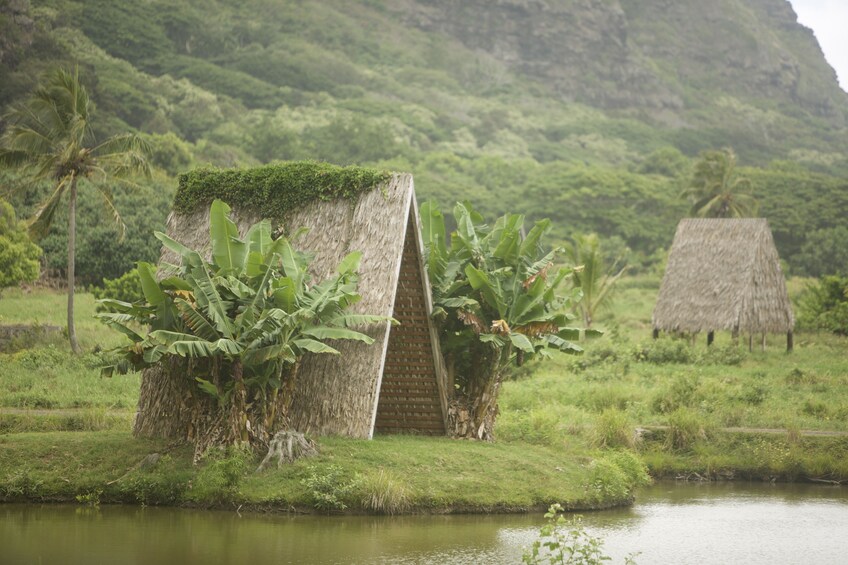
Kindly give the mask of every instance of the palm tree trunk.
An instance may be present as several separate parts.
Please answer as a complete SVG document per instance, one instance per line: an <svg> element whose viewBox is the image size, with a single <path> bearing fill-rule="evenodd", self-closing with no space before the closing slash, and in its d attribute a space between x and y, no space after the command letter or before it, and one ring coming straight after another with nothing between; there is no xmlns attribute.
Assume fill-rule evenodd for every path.
<svg viewBox="0 0 848 565"><path fill-rule="evenodd" d="M77 190L77 180L74 176L71 182L69 205L68 236L68 265L67 269L68 283L67 319L68 335L71 348L74 354L78 354L80 350L76 335L74 321L75 263L75 237L76 227L75 214Z"/></svg>

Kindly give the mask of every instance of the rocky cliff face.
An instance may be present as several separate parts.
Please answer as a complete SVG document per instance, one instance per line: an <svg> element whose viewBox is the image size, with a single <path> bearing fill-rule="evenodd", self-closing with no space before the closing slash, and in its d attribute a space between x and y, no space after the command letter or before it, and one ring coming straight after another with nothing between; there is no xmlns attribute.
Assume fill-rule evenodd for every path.
<svg viewBox="0 0 848 565"><path fill-rule="evenodd" d="M848 97L836 84L835 73L826 63L812 32L799 24L788 0L523 0L407 0L393 5L406 25L449 36L471 49L487 53L521 74L548 84L558 95L608 109L678 110L720 95L758 96L800 105L822 116L841 121Z"/></svg>

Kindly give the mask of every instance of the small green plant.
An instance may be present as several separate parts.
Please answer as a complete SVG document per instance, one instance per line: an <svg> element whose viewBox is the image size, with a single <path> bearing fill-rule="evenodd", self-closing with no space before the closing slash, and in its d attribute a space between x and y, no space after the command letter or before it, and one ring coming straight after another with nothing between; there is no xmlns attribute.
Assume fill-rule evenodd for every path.
<svg viewBox="0 0 848 565"><path fill-rule="evenodd" d="M86 493L77 495L75 498L77 502L83 505L93 507L98 507L101 501L102 489L96 489Z"/></svg>
<svg viewBox="0 0 848 565"><path fill-rule="evenodd" d="M334 511L341 511L347 509L351 495L359 485L360 478L347 476L341 467L334 465L330 465L322 469L315 467L310 468L310 475L301 481L307 489L313 505L316 509L329 512Z"/></svg>
<svg viewBox="0 0 848 565"><path fill-rule="evenodd" d="M522 560L527 565L547 564L596 565L612 560L603 551L603 540L586 532L582 522L582 517L578 515L567 520L562 514L563 508L558 502L550 506L545 516L547 522L540 530L540 538L533 543L529 549L525 549ZM630 555L625 559L625 564L634 564L634 555Z"/></svg>

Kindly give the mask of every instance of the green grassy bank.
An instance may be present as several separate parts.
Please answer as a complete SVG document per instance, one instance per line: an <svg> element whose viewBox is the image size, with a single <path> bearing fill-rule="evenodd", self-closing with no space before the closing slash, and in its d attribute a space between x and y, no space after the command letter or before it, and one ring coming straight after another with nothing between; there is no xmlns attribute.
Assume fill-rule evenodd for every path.
<svg viewBox="0 0 848 565"><path fill-rule="evenodd" d="M165 442L132 438L128 431L54 432L5 434L0 437L0 501L77 501L88 504L115 502L237 508L242 507L268 511L397 513L402 512L516 512L541 509L556 500L570 509L595 509L631 503L635 487L649 480L638 458L626 452L610 452L594 457L518 443L487 444L415 437L383 437L368 441L323 437L319 443L320 455L256 473L258 459L240 452L215 453L193 466L191 448L168 446Z"/></svg>

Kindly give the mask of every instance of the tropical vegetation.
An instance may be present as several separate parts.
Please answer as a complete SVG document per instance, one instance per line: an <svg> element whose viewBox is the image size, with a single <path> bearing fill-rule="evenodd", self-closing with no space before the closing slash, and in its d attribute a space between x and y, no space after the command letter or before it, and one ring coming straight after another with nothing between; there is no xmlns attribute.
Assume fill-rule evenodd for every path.
<svg viewBox="0 0 848 565"><path fill-rule="evenodd" d="M679 197L701 151L731 146L738 155L737 172L751 180L760 216L768 218L782 259L792 274L819 276L817 265L807 265L804 248L815 232L837 228L848 213L848 159L834 147L845 146L846 99L809 33L800 28L786 1L730 1L720 19L705 18L701 4L676 4L671 11L659 0L589 4L568 8L586 19L559 16L557 4L534 4L518 14L528 22L546 21L576 45L593 45L587 22L604 22L610 35L625 34L628 42L562 52L559 42L504 58L511 45L535 45L544 38L532 36L533 25L512 26L511 3L487 6L491 26L460 34L450 23L473 18L474 9L446 3L434 8L436 14L452 14L427 26L419 17L420 1L399 5L372 0L283 3L284 8L213 1L214 10L190 1L134 3L127 1L32 0L1 5L0 106L21 103L49 68L79 66L81 79L99 109L93 126L98 139L135 130L151 145L154 178L142 192L112 191L128 229L121 243L113 226L102 220L103 209L96 190L79 194L76 275L85 286L121 276L140 259L155 263L159 244L151 232L163 229L179 173L201 166L253 166L277 160L317 159L413 173L418 197L435 200L447 210L461 193L488 218L519 210L531 221L552 219L551 237L561 243L578 233L597 233L603 240L618 236L633 253L627 260L633 272L653 269L690 205ZM67 233L56 225L41 243L49 276L67 276ZM10 200L21 218L31 217L51 188ZM712 60L701 55L716 43L727 47L727 57ZM0 172L4 187L19 184L17 172ZM608 75L620 60L636 74ZM636 59L620 51L636 44L641 51ZM621 83L621 76L639 76L640 80Z"/></svg>
<svg viewBox="0 0 848 565"><path fill-rule="evenodd" d="M111 189L107 182L111 179L123 180L129 175L140 173L150 174L145 156L147 145L135 134L116 135L99 142L95 142L91 121L94 108L76 68L73 73L58 68L22 105L14 107L6 118L9 122L0 140L0 161L3 165L19 167L35 181L46 180L52 184L53 193L38 206L29 225L29 233L38 239L48 233L64 195L68 196L67 286L68 290L67 321L68 338L73 352L80 352L74 324L75 262L77 192L79 183L92 185L101 194L103 205L121 229L121 238L125 229L114 203Z"/></svg>
<svg viewBox="0 0 848 565"><path fill-rule="evenodd" d="M29 239L24 224L18 221L13 208L8 202L0 199L0 292L5 288L24 282L32 282L38 277L40 270L39 260L43 251Z"/></svg>
<svg viewBox="0 0 848 565"><path fill-rule="evenodd" d="M574 319L566 311L581 298L580 289L566 294L562 288L574 272L572 268L554 266L560 249L545 249L542 238L550 229L550 220L541 220L522 238L524 215L504 214L489 227L469 203L457 203L453 211L453 219L457 227L448 238L444 218L436 203L422 204L421 214L427 271L433 291L434 311L447 368L449 388L454 392L450 415L456 436L491 440L493 436L499 390L506 369L513 365L519 366L536 355L546 356L551 349L575 355L583 350L574 343L580 339L581 331L569 324Z"/></svg>
<svg viewBox="0 0 848 565"><path fill-rule="evenodd" d="M833 276L825 276L825 277L808 285L798 298L799 312L799 323L804 327L828 331L841 335L848 335L848 277Z"/></svg>
<svg viewBox="0 0 848 565"><path fill-rule="evenodd" d="M576 266L573 276L575 286L582 290L582 298L573 306L581 315L583 322L587 328L591 326L597 312L609 308L612 303L615 285L619 278L627 271L627 265L622 265L623 258L618 256L609 265L603 252L599 237L595 234L577 234L564 247L565 253L572 265Z"/></svg>
<svg viewBox="0 0 848 565"><path fill-rule="evenodd" d="M194 439L198 456L212 445L250 444L267 445L271 436L285 426L299 360L304 353L339 354L322 340L328 339L351 339L371 343L373 339L348 327L376 322L383 318L347 312L348 307L360 299L355 286L360 253L351 253L340 263L336 274L311 285L307 257L295 251L287 237L272 237L270 221L264 220L252 226L241 240L227 204L215 199L210 210L211 262L195 251L161 233L156 234L166 248L179 256L180 266L166 267L160 278L151 264L139 263L137 270L145 301L133 303L104 298L99 302L111 310L96 317L129 338L130 343L118 349L122 362L104 368L104 375L156 366L171 383L172 394L154 389L140 402L152 404L147 411L190 404L184 421L160 422L152 417L148 423L158 429L184 426L176 439ZM180 414L176 408L169 413Z"/></svg>
<svg viewBox="0 0 848 565"><path fill-rule="evenodd" d="M720 150L703 152L694 166L693 179L683 194L692 204L690 215L698 217L723 218L739 218L756 216L759 204L752 194L753 186L750 179L739 175L736 169L736 156L732 149L725 148Z"/></svg>

